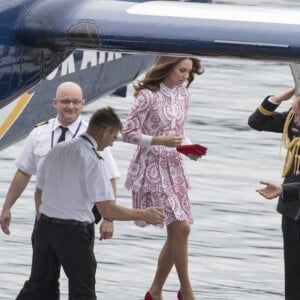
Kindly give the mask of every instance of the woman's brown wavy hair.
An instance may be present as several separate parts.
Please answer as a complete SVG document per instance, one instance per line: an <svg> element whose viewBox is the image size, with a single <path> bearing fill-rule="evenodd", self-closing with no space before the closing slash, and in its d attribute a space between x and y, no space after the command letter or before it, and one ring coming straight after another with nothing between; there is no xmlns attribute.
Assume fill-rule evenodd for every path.
<svg viewBox="0 0 300 300"><path fill-rule="evenodd" d="M160 87L160 83L164 80L177 64L181 61L185 59L191 59L193 66L188 79L187 87L189 87L194 79L195 74L201 75L204 71L204 69L201 65L201 60L197 58L181 57L161 56L152 68L146 74L144 79L137 82L137 84L133 85L135 90L134 94L135 98L141 89L148 89L152 91L157 91Z"/></svg>

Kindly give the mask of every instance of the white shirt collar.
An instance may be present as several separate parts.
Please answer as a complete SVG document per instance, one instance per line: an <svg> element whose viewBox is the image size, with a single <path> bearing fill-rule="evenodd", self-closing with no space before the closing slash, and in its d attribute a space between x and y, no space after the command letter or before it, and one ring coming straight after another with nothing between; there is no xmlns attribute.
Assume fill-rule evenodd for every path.
<svg viewBox="0 0 300 300"><path fill-rule="evenodd" d="M82 134L82 135L87 137L88 139L93 145L90 146L94 146L92 147L96 149L98 148L98 145L95 139L90 135L86 132ZM86 142L88 142L87 140Z"/></svg>
<svg viewBox="0 0 300 300"><path fill-rule="evenodd" d="M82 121L82 119L80 115L74 122L67 126L73 136L75 134L79 126ZM58 129L61 126L63 126L58 119L58 115L55 119L53 129L54 130Z"/></svg>

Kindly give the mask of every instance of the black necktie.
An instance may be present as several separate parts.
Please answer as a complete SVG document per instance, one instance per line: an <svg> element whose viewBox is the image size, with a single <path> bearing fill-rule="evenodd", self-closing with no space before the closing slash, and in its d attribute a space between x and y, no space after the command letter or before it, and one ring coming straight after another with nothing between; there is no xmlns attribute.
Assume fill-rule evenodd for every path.
<svg viewBox="0 0 300 300"><path fill-rule="evenodd" d="M60 126L61 130L61 134L59 138L58 139L57 143L59 143L63 141L65 141L65 136L66 132L68 129L68 127L66 127Z"/></svg>

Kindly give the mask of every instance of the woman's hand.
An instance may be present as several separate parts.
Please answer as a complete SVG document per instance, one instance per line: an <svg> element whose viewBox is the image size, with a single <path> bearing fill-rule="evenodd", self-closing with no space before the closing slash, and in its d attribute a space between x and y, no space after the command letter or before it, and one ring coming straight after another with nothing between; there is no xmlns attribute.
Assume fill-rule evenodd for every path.
<svg viewBox="0 0 300 300"><path fill-rule="evenodd" d="M167 147L176 147L182 144L183 136L181 135L167 135L165 136L161 136L153 137L152 141L152 145L163 145Z"/></svg>
<svg viewBox="0 0 300 300"><path fill-rule="evenodd" d="M189 155L188 153L188 157L192 160L196 161L203 156L200 155L190 154Z"/></svg>

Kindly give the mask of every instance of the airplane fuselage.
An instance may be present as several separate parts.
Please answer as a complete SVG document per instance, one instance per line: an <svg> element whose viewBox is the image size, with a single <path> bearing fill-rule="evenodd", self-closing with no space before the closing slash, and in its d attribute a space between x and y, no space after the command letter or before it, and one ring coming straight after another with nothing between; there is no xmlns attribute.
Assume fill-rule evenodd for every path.
<svg viewBox="0 0 300 300"><path fill-rule="evenodd" d="M55 69L43 80L12 101L0 110L0 149L2 149L26 136L29 130L33 128L36 123L47 120L55 115L56 113L52 106L51 101L55 95L56 88L62 81L73 81L78 83L82 86L85 100L87 104L92 101L104 95L114 92L118 87L126 85L137 77L142 72L151 66L156 61L156 56L134 55L88 50L77 50L66 58L64 62Z"/></svg>

